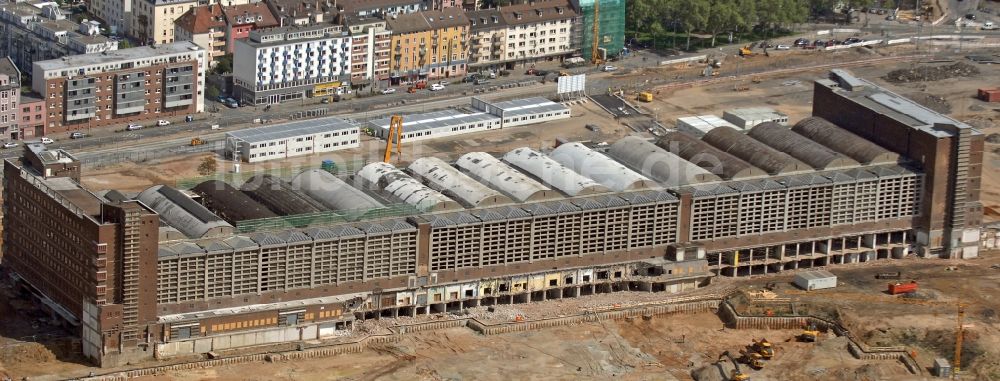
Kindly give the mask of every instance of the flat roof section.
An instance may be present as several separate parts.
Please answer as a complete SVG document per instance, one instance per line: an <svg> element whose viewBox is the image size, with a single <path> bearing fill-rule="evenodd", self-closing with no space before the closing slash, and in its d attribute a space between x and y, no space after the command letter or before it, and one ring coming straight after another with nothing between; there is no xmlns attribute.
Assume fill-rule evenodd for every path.
<svg viewBox="0 0 1000 381"><path fill-rule="evenodd" d="M953 125L960 129L973 129L975 134L981 133L969 125L931 110L907 98L898 95L868 80L856 77L847 70L840 69L831 71L829 80L817 80L817 84L831 88L836 93L852 100L863 106L913 128L923 130L933 135L942 137L953 136L952 132L934 128L934 123Z"/></svg>
<svg viewBox="0 0 1000 381"><path fill-rule="evenodd" d="M70 178L64 177L55 177L47 179L43 179L39 177L38 180L40 181L71 204L89 216L94 217L100 216L103 203L100 198L84 188Z"/></svg>
<svg viewBox="0 0 1000 381"><path fill-rule="evenodd" d="M557 103L542 97L533 97L493 103L485 102L487 104L496 108L502 112L504 117L527 115L547 112L566 111L569 109L567 106Z"/></svg>
<svg viewBox="0 0 1000 381"><path fill-rule="evenodd" d="M232 138L244 141L251 144L304 136L320 134L327 132L338 131L358 128L358 127L342 119L335 117L328 117L326 118L312 119L253 128L230 132L226 133L227 138Z"/></svg>
<svg viewBox="0 0 1000 381"><path fill-rule="evenodd" d="M493 120L499 120L498 117L484 112L474 113L465 113L451 109L426 113L407 115L403 115L403 125L404 133L457 126L470 123L483 122ZM374 120L369 122L373 127L388 130L390 125L390 118L383 118Z"/></svg>
<svg viewBox="0 0 1000 381"><path fill-rule="evenodd" d="M204 50L190 41L181 41L172 43L153 46L141 46L132 48L115 50L98 53L66 56L60 59L56 59L43 61L34 62L33 64L46 71L52 70L73 69L83 66L102 64L124 61L129 61L171 54L189 53L201 50Z"/></svg>

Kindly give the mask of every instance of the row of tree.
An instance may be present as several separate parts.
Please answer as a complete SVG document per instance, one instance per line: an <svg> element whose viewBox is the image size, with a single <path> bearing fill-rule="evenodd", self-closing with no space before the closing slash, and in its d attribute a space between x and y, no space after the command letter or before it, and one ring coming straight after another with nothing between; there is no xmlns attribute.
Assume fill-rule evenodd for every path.
<svg viewBox="0 0 1000 381"><path fill-rule="evenodd" d="M690 48L690 38L692 33L700 33L711 34L711 44L715 47L716 35L727 32L744 32L755 28L764 31L768 31L804 22L811 16L829 14L835 9L858 9L872 4L875 0L628 0L627 4L626 17L628 31L643 33L651 33L655 36L664 34L668 30L683 31L687 37L687 47Z"/></svg>

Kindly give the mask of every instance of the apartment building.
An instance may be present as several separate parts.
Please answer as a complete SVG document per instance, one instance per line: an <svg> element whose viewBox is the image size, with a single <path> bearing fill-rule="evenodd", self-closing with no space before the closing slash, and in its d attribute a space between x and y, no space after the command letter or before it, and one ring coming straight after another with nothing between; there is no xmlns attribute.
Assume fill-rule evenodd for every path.
<svg viewBox="0 0 1000 381"><path fill-rule="evenodd" d="M190 41L205 50L211 67L215 65L216 61L226 54L226 33L227 25L221 5L214 5L200 6L192 8L179 17L176 21L174 27L174 36L180 41Z"/></svg>
<svg viewBox="0 0 1000 381"><path fill-rule="evenodd" d="M44 99L33 94L22 94L18 106L19 111L17 116L18 122L18 128L22 139L28 140L41 137L46 135L47 106Z"/></svg>
<svg viewBox="0 0 1000 381"><path fill-rule="evenodd" d="M340 12L335 1L325 0L326 1L294 0L271 0L266 3L279 22L279 26L299 26L324 25L334 24L337 22Z"/></svg>
<svg viewBox="0 0 1000 381"><path fill-rule="evenodd" d="M371 86L378 88L387 87L389 78L391 46L391 37L392 33L389 29L385 20L379 18L344 16L344 24L352 37L351 62L351 84L356 87Z"/></svg>
<svg viewBox="0 0 1000 381"><path fill-rule="evenodd" d="M0 35L4 36L4 41L0 45L0 56L9 56L24 75L32 75L32 62L55 59L70 55L96 53L118 49L118 43L100 34L99 24L92 20L83 20L82 24L70 21L54 3L33 3L22 2L0 5Z"/></svg>
<svg viewBox="0 0 1000 381"><path fill-rule="evenodd" d="M499 69L500 65L506 58L507 42L506 44L508 26L501 12L494 8L466 12L467 16L470 20L469 65L471 69Z"/></svg>
<svg viewBox="0 0 1000 381"><path fill-rule="evenodd" d="M252 31L248 39L235 41L234 62L234 76L235 94L242 102L250 104L276 104L286 101L328 94L349 86L351 78L351 64L352 38L341 26L322 23L308 26L291 26Z"/></svg>
<svg viewBox="0 0 1000 381"><path fill-rule="evenodd" d="M133 14L132 13L132 0L90 0L88 10L95 16L107 24L111 34L116 35L125 35L129 34L128 28L131 26Z"/></svg>
<svg viewBox="0 0 1000 381"><path fill-rule="evenodd" d="M569 3L563 0L541 1L531 0L526 3L503 7L501 13L507 25L506 47L503 60L508 68L512 68L516 65L523 65L546 60L560 60L575 52L572 42L574 20L579 16Z"/></svg>
<svg viewBox="0 0 1000 381"><path fill-rule="evenodd" d="M432 79L464 76L467 71L467 42L470 24L468 19L460 8L449 8L439 11L424 11L408 14L402 14L386 19L393 33L392 40L391 80L396 84L403 79Z"/></svg>
<svg viewBox="0 0 1000 381"><path fill-rule="evenodd" d="M412 13L427 9L422 0L346 0L340 1L335 4L343 14L361 17L370 17L389 18L394 15Z"/></svg>
<svg viewBox="0 0 1000 381"><path fill-rule="evenodd" d="M245 4L226 6L221 8L227 25L225 49L227 53L234 53L234 40L241 40L249 38L250 32L257 29L269 28L280 26L279 21L267 5L260 2L254 2Z"/></svg>
<svg viewBox="0 0 1000 381"><path fill-rule="evenodd" d="M133 16L129 32L132 37L150 44L167 44L175 41L175 31L174 22L189 10L199 5L198 0L135 0L133 4Z"/></svg>
<svg viewBox="0 0 1000 381"><path fill-rule="evenodd" d="M34 62L31 88L46 100L47 122L46 132L50 134L84 130L116 124L139 123L171 116L188 115L204 111L204 73L207 67L206 51L190 41L162 45L138 47L97 54L69 56L62 59Z"/></svg>
<svg viewBox="0 0 1000 381"><path fill-rule="evenodd" d="M0 139L5 140L15 140L19 138L18 119L19 105L21 90L21 76L20 72L9 57L0 59Z"/></svg>

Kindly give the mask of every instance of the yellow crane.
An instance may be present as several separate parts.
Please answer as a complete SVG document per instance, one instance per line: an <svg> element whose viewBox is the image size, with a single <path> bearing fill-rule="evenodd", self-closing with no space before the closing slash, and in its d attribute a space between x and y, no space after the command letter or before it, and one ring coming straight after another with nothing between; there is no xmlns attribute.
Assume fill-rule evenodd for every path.
<svg viewBox="0 0 1000 381"><path fill-rule="evenodd" d="M594 0L594 12L592 30L592 52L591 59L593 64L600 64L602 61L599 51L599 41L600 37L599 20L599 4L600 0Z"/></svg>
<svg viewBox="0 0 1000 381"><path fill-rule="evenodd" d="M960 370L961 366L961 355L964 332L963 324L965 311L965 304L959 302L957 305L958 309L957 314L957 324L956 341L954 353L954 361L952 375L953 378L957 378L957 374Z"/></svg>
<svg viewBox="0 0 1000 381"><path fill-rule="evenodd" d="M403 120L401 115L392 115L390 121L390 125L388 133L386 137L386 144L384 156L384 162L389 163L391 162L393 147L394 145L397 156L397 161L401 156L401 148L403 129Z"/></svg>

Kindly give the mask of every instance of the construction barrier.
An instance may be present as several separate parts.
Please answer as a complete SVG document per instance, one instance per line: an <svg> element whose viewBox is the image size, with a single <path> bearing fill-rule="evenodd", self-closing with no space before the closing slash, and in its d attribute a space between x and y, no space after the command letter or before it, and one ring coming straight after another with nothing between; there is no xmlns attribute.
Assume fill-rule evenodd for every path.
<svg viewBox="0 0 1000 381"><path fill-rule="evenodd" d="M698 55L700 56L695 56L676 59L670 60L660 61L658 66L664 66L685 63L702 61L707 59L707 55Z"/></svg>

